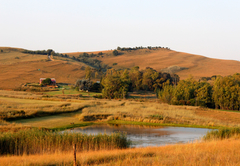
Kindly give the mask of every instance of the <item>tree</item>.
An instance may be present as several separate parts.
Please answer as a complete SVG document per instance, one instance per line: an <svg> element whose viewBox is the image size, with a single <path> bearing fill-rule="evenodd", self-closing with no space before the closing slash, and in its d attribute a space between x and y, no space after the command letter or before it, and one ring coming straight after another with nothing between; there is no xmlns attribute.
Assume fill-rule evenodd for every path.
<svg viewBox="0 0 240 166"><path fill-rule="evenodd" d="M117 56L119 54L117 50L114 50L113 53L114 56Z"/></svg>
<svg viewBox="0 0 240 166"><path fill-rule="evenodd" d="M85 79L86 79L90 80L92 72L91 68L88 66L85 68Z"/></svg>
<svg viewBox="0 0 240 166"><path fill-rule="evenodd" d="M157 97L164 102L169 103L171 104L175 88L174 90L174 87L171 85L170 84L168 80L167 82L163 84L163 88L162 90L158 89L157 89L156 93L157 91Z"/></svg>
<svg viewBox="0 0 240 166"><path fill-rule="evenodd" d="M132 68L129 73L129 76L131 80L132 86L133 89L131 90L140 90L142 82L142 75L143 73L139 71L139 66L136 66Z"/></svg>
<svg viewBox="0 0 240 166"><path fill-rule="evenodd" d="M48 49L47 51L47 55L52 55L50 54L54 51L52 49Z"/></svg>
<svg viewBox="0 0 240 166"><path fill-rule="evenodd" d="M199 106L211 107L212 109L214 106L214 104L212 98L212 87L209 83L205 82L201 82L198 89L195 90L196 96L196 104Z"/></svg>
<svg viewBox="0 0 240 166"><path fill-rule="evenodd" d="M92 85L92 82L89 80L81 79L83 80L77 80L75 85L75 89L77 86L78 89L83 90L90 90Z"/></svg>
<svg viewBox="0 0 240 166"><path fill-rule="evenodd" d="M95 73L95 78L98 78L98 74L99 75L97 71Z"/></svg>
<svg viewBox="0 0 240 166"><path fill-rule="evenodd" d="M44 85L51 85L52 83L51 78L45 78L47 79L43 80L41 84Z"/></svg>
<svg viewBox="0 0 240 166"><path fill-rule="evenodd" d="M215 103L215 108L225 109L230 110L239 110L240 106L240 102L239 98L240 92L240 79L238 74L234 74L233 76L228 76L224 77L218 76L215 81L213 87L213 99Z"/></svg>
<svg viewBox="0 0 240 166"><path fill-rule="evenodd" d="M53 51L51 51L51 55L54 56L57 54Z"/></svg>
<svg viewBox="0 0 240 166"><path fill-rule="evenodd" d="M129 87L129 82L130 80L128 75L128 71L126 70L122 72L118 71L117 71L114 69L109 69L106 74L104 78L103 76L101 83L103 87L102 93L104 98L123 98L127 97L127 95Z"/></svg>

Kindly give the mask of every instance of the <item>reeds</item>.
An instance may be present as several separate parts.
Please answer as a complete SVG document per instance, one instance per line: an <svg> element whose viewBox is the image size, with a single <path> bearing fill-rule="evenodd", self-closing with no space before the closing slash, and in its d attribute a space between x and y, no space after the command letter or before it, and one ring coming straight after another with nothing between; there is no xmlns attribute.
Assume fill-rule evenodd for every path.
<svg viewBox="0 0 240 166"><path fill-rule="evenodd" d="M16 155L29 154L40 154L60 152L68 152L73 150L73 144L76 144L76 149L78 152L83 151L107 150L117 149L121 149L129 147L129 142L125 134L119 133L114 133L110 135L104 134L90 135L79 133L61 132L57 132L47 131L36 129L32 129L28 130L24 130L14 133L4 133L0 134L0 154L3 155L12 154Z"/></svg>
<svg viewBox="0 0 240 166"><path fill-rule="evenodd" d="M203 140L207 140L220 139L225 139L233 137L240 136L240 128L220 128L216 130L212 130L206 134L203 138Z"/></svg>

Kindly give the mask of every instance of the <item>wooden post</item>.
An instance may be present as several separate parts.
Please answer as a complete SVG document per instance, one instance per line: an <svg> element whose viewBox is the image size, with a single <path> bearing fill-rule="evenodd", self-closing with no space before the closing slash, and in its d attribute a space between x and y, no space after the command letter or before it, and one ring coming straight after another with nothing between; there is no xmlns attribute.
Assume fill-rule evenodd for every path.
<svg viewBox="0 0 240 166"><path fill-rule="evenodd" d="M74 159L73 166L77 166L76 161L76 144L73 145Z"/></svg>

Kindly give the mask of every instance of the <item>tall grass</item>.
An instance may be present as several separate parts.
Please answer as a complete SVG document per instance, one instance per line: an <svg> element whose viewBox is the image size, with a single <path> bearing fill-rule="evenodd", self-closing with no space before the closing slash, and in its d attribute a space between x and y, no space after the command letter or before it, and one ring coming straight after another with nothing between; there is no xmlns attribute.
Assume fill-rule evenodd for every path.
<svg viewBox="0 0 240 166"><path fill-rule="evenodd" d="M240 136L240 128L221 128L217 130L213 130L207 133L203 138L205 140L220 139L224 139L237 136Z"/></svg>
<svg viewBox="0 0 240 166"><path fill-rule="evenodd" d="M28 130L24 130L14 133L0 133L0 154L2 155L13 154L17 155L28 154L39 154L61 152L68 152L73 150L73 144L76 144L77 151L87 151L104 150L121 149L129 147L129 142L125 134L119 133L114 133L110 135L105 134L91 135L83 134L79 133L59 132L46 131L37 129L32 129Z"/></svg>
<svg viewBox="0 0 240 166"><path fill-rule="evenodd" d="M112 150L95 151L87 152L77 153L77 164L83 166L90 165L113 166L128 166L126 165L135 166L202 166L227 166L235 166L239 165L239 159L240 139L224 139L222 140L217 140L204 142L200 142L185 144L168 145L160 147L132 148L125 149L121 150L116 149ZM48 154L50 153L42 154L13 156L15 155L0 156L0 165L7 166L27 166L25 165L31 166L35 165L42 166L58 165L65 166L73 165L73 156L72 151L68 153L56 153Z"/></svg>

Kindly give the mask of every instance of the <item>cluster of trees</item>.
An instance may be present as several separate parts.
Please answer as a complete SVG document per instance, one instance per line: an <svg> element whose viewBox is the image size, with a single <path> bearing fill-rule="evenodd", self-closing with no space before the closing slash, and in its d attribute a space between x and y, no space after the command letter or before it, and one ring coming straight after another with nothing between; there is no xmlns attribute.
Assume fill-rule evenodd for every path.
<svg viewBox="0 0 240 166"><path fill-rule="evenodd" d="M154 47L150 46L146 47L139 46L141 47L119 47L118 45L117 50L120 51L128 51L132 50L147 49L161 49L161 48L169 50L171 49L167 47L156 46Z"/></svg>
<svg viewBox="0 0 240 166"><path fill-rule="evenodd" d="M94 57L98 57L104 54L101 52L100 52L97 54L91 53L89 54L85 52L83 53L81 53L78 58L89 58L90 56L90 58Z"/></svg>
<svg viewBox="0 0 240 166"><path fill-rule="evenodd" d="M87 91L85 90L99 92L101 91L101 88L100 83L93 83L91 80L92 75L93 71L88 65L85 69L85 79L81 79L77 80L74 87L76 88L74 89L81 90ZM95 72L95 79L96 77L96 73L98 72Z"/></svg>
<svg viewBox="0 0 240 166"><path fill-rule="evenodd" d="M32 54L46 55L52 55L56 53L51 49L47 49L49 50L39 50L35 51L29 50L24 50L23 53Z"/></svg>
<svg viewBox="0 0 240 166"><path fill-rule="evenodd" d="M155 91L158 89L162 89L164 84L167 85L165 84L173 85L173 84L178 82L180 78L176 75L171 76L170 74L166 73L157 72L157 71L149 67L142 71L140 71L138 66L135 67L134 67L130 70L120 70L118 71L114 69L109 69L104 76L101 81L101 84L103 88L102 93L104 98L124 98L126 97L128 92L131 91L145 90L150 91Z"/></svg>
<svg viewBox="0 0 240 166"><path fill-rule="evenodd" d="M163 89L157 90L157 94L160 99L164 102L171 104L180 105L184 105L203 106L212 108L232 110L240 110L240 74L237 73L232 76L228 76L224 77L218 76L215 78L213 77L212 83L204 81L195 81L192 77L185 80L181 80L176 86L168 84L164 84Z"/></svg>
<svg viewBox="0 0 240 166"><path fill-rule="evenodd" d="M210 77L201 77L200 80L205 81L207 81L212 80L218 78L216 77L218 76L214 75Z"/></svg>
<svg viewBox="0 0 240 166"><path fill-rule="evenodd" d="M65 54L61 54L57 53L53 50L51 49L47 49L49 50L38 50L34 51L30 50L25 50L21 52L23 53L32 54L45 55L49 55L63 57L69 58L69 55Z"/></svg>

